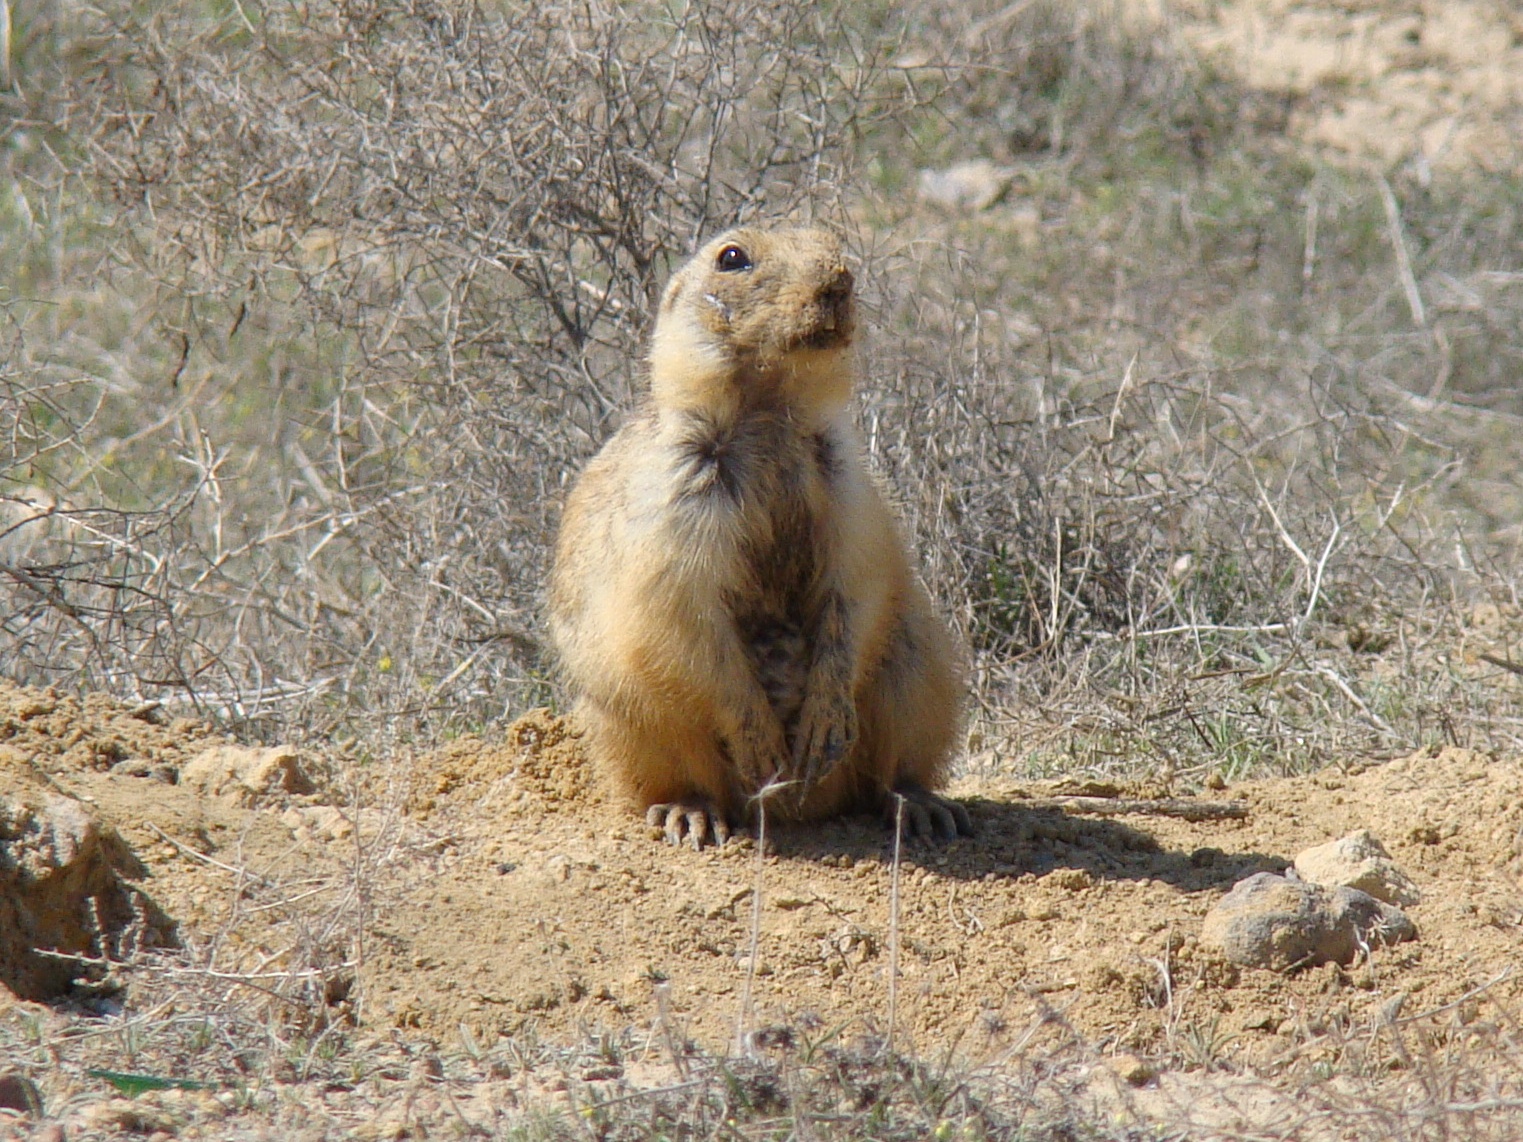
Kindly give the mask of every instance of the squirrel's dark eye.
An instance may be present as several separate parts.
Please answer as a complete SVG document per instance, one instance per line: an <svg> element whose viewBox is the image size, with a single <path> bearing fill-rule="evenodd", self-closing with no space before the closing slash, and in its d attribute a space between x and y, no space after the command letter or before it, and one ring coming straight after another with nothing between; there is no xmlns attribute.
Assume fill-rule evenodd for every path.
<svg viewBox="0 0 1523 1142"><path fill-rule="evenodd" d="M721 272L735 272L747 270L753 267L750 257L742 247L732 244L725 247L720 251L717 257L717 269Z"/></svg>

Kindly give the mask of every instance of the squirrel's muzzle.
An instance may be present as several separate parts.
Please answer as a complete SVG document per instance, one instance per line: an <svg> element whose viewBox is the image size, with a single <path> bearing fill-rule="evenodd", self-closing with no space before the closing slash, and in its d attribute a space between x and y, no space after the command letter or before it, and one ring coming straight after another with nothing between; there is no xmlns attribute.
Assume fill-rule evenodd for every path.
<svg viewBox="0 0 1523 1142"><path fill-rule="evenodd" d="M853 295L854 277L848 269L839 265L819 289L816 296L817 317L814 330L808 340L812 347L827 348L849 338L853 327Z"/></svg>

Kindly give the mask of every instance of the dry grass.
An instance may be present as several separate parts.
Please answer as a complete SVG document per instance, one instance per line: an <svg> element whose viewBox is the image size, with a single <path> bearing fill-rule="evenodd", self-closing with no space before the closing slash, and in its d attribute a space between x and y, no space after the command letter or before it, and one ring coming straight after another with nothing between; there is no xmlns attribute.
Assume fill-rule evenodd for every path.
<svg viewBox="0 0 1523 1142"><path fill-rule="evenodd" d="M1182 1028L1180 1059L1160 1080L1135 1089L1122 1077L1136 1064L1108 1057L1073 1032L1054 1008L1024 1027L989 1026L947 1058L921 1059L894 1051L869 1030L824 1025L805 1014L790 1023L754 1028L739 1052L721 1057L696 1047L677 1024L615 1031L591 1027L573 1046L545 1043L530 1032L484 1044L465 1032L450 1043L407 1041L322 1020L302 1026L248 999L255 991L182 968L171 984L164 961L133 963L138 1012L68 1011L20 1004L0 1013L0 1042L8 1062L37 1081L47 1116L84 1130L240 1138L282 1136L303 1138L485 1136L524 1139L820 1138L867 1139L1151 1140L1201 1138L1366 1142L1512 1138L1523 1109L1517 1025L1507 1016L1478 1021L1479 994L1432 1010L1389 1009L1369 1026L1330 1018L1301 1028L1279 1065L1262 1074L1242 1073L1214 1049L1210 1028ZM135 1079L172 1080L183 1088L138 1093L131 1102L109 1099Z"/></svg>
<svg viewBox="0 0 1523 1142"><path fill-rule="evenodd" d="M606 435L637 387L641 341L653 295L676 257L723 219L834 210L869 65L825 56L818 17L781 5L695 7L678 16L659 5L574 5L496 12L465 4L337 4L214 12L190 3L106 14L80 38L98 54L71 72L56 115L71 122L67 152L12 192L18 212L49 195L66 208L37 225L66 252L34 273L63 306L23 304L7 376L10 622L0 667L18 678L176 695L229 718L283 733L296 724L318 732L352 720L406 734L481 723L537 694L544 684L535 609L561 486Z"/></svg>
<svg viewBox="0 0 1523 1142"><path fill-rule="evenodd" d="M1286 106L1244 91L1178 51L1163 30L1136 27L1103 5L969 11L943 8L916 31L923 112L894 121L901 133L871 164L879 187L909 186L917 166L982 155L1003 165L1004 198L982 214L948 215L900 196L874 198L884 337L870 365L866 413L877 457L907 497L936 586L955 601L977 651L990 765L1184 774L1296 771L1344 758L1441 741L1516 747L1519 690L1495 665L1474 669L1469 630L1477 603L1516 608L1523 499L1505 442L1523 410L1509 381L1523 352L1516 335L1519 183L1503 176L1437 184L1404 167L1379 178L1326 165L1285 145Z"/></svg>

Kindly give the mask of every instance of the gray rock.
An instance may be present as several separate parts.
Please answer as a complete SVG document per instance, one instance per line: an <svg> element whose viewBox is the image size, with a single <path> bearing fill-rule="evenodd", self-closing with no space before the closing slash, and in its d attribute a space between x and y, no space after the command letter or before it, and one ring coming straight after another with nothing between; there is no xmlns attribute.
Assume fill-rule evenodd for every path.
<svg viewBox="0 0 1523 1142"><path fill-rule="evenodd" d="M1401 910L1347 886L1333 889L1265 871L1241 880L1205 917L1200 943L1240 965L1280 970L1329 962L1350 963L1361 950L1414 938L1417 929Z"/></svg>
<svg viewBox="0 0 1523 1142"><path fill-rule="evenodd" d="M918 190L923 199L941 206L977 212L989 208L1005 195L1013 181L1014 173L1012 169L999 167L987 160L980 159L956 164L942 170L922 169L919 173Z"/></svg>
<svg viewBox="0 0 1523 1142"><path fill-rule="evenodd" d="M1398 867L1380 841L1368 830L1360 830L1341 839L1306 849L1295 858L1294 867L1304 880L1330 887L1344 886L1359 890L1389 904L1407 906L1418 904L1422 894L1407 874Z"/></svg>
<svg viewBox="0 0 1523 1142"><path fill-rule="evenodd" d="M1340 963L1350 962L1360 950L1392 945L1417 938L1417 927L1403 910L1355 888L1340 886L1333 889L1330 915L1334 931L1346 934L1352 945L1346 956L1333 957Z"/></svg>

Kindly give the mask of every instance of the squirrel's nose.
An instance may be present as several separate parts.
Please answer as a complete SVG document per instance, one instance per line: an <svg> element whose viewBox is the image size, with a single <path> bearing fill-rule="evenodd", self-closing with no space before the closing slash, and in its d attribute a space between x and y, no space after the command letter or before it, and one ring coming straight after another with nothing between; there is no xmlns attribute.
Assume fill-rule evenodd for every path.
<svg viewBox="0 0 1523 1142"><path fill-rule="evenodd" d="M820 289L819 294L820 300L826 304L837 305L850 299L854 283L854 278L850 271L843 266L838 266Z"/></svg>
<svg viewBox="0 0 1523 1142"><path fill-rule="evenodd" d="M843 267L837 267L835 271L818 291L818 301L828 314L828 327L833 328L844 321L850 309L854 278L850 271Z"/></svg>

